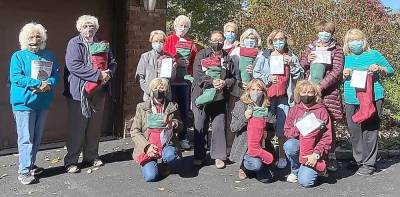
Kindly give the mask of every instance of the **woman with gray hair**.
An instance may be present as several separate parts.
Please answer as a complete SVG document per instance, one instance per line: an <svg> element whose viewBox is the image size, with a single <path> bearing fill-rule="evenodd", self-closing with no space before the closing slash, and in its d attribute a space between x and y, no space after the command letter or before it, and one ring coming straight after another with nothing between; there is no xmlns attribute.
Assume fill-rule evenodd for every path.
<svg viewBox="0 0 400 197"><path fill-rule="evenodd" d="M163 50L167 54L175 58L177 65L177 71L175 79L171 81L171 89L172 101L177 102L179 106L179 110L181 114L182 119L185 125L184 133L183 131L179 137L181 143L181 147L188 150L190 146L186 137L186 129L188 125L188 115L190 107L190 88L193 78L192 76L193 72L193 65L195 57L197 53L197 49L195 43L186 35L191 26L191 21L187 16L181 15L174 20L174 32L166 38Z"/></svg>
<svg viewBox="0 0 400 197"><path fill-rule="evenodd" d="M175 163L178 154L176 149L179 145L175 133L182 131L183 126L180 117L177 104L169 100L167 96L169 93L169 85L167 80L163 78L154 78L149 84L149 89L150 95L149 99L137 105L135 116L131 128L132 129L131 134L134 146L133 159L141 166L141 170L145 181L150 182L157 181L160 177L167 176L170 171L170 167ZM156 160L161 160L162 164L158 165Z"/></svg>
<svg viewBox="0 0 400 197"><path fill-rule="evenodd" d="M106 83L110 80L116 68L116 63L106 42L99 40L95 35L100 26L96 17L88 15L84 15L79 17L76 23L76 27L80 34L71 39L68 44L65 57L67 70L65 70L64 81L66 82L65 87L64 94L67 98L68 108L68 134L66 143L67 149L67 153L64 159L64 164L68 173L75 173L80 171L77 165L80 153L83 152L83 163L87 163L94 166L102 166L103 162L99 159L98 150L99 141L102 122L104 105L108 87L110 84ZM92 48L101 49L104 55L99 57L106 57L105 60L107 69L95 68L96 63L92 53ZM98 84L98 86L93 92L89 94L86 84ZM99 46L98 43L104 43Z"/></svg>
<svg viewBox="0 0 400 197"><path fill-rule="evenodd" d="M19 35L19 39L21 50L17 51L12 55L10 65L10 79L11 83L10 96L10 102L12 107L17 129L19 158L18 179L22 184L31 184L37 179L34 177L43 172L43 168L40 168L35 165L36 157L41 140L47 117L48 111L53 99L53 90L57 84L59 77L59 64L54 55L45 49L47 38L46 29L40 24L32 22L25 25L21 30Z"/></svg>

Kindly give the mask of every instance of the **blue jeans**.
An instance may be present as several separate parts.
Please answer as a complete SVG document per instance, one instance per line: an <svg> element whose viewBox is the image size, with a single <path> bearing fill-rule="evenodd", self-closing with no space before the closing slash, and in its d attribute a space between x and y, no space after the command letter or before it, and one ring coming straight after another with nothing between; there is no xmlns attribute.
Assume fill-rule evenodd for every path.
<svg viewBox="0 0 400 197"><path fill-rule="evenodd" d="M284 150L288 159L289 159L291 166L291 173L292 173L298 176L298 182L301 186L306 187L310 187L314 185L317 179L318 175L317 171L313 169L306 166L300 165L299 158L299 151L300 147L299 144L299 140L295 139L288 139L284 144Z"/></svg>
<svg viewBox="0 0 400 197"><path fill-rule="evenodd" d="M184 124L184 130L178 134L179 140L183 140L186 139L186 131L188 123L188 115L190 108L190 86L187 84L181 84L177 85L171 85L171 99L172 101L177 103L178 105L179 110L181 118Z"/></svg>
<svg viewBox="0 0 400 197"><path fill-rule="evenodd" d="M283 133L285 121L289 110L288 99L285 95L281 97L271 99L271 105L270 107L272 114L276 115L275 134L276 136L281 137L282 137L284 132Z"/></svg>
<svg viewBox="0 0 400 197"><path fill-rule="evenodd" d="M262 182L267 183L271 182L273 178L273 173L269 168L269 167L264 165L261 160L260 158L248 156L247 152L244 156L243 161L243 165L246 170L252 171L256 173L256 179Z"/></svg>
<svg viewBox="0 0 400 197"><path fill-rule="evenodd" d="M159 173L156 159L152 161L150 161L141 167L142 174L146 182L152 182L157 181L159 177ZM177 157L176 148L172 146L168 145L169 146L165 146L162 151L162 161L168 165L171 166L175 163Z"/></svg>
<svg viewBox="0 0 400 197"><path fill-rule="evenodd" d="M35 162L37 153L40 145L45 124L47 118L48 110L28 110L24 111L13 111L17 129L18 141L19 162L19 166L18 173L23 174L30 172L32 166Z"/></svg>

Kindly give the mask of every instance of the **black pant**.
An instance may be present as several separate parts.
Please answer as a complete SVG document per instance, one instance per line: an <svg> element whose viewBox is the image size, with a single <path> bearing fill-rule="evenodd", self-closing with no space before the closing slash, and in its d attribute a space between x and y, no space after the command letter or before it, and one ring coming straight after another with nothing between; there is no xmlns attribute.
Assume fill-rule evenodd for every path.
<svg viewBox="0 0 400 197"><path fill-rule="evenodd" d="M378 149L378 130L380 127L381 122L380 118L382 111L382 100L375 101L375 105L377 112L374 116L358 125L352 121L352 117L354 113L358 110L359 105L345 104L345 109L347 122L349 130L351 134L351 140L353 152L353 156L356 162L362 165L369 166L367 167L375 168L376 160Z"/></svg>
<svg viewBox="0 0 400 197"><path fill-rule="evenodd" d="M203 160L206 156L206 138L208 133L209 125L210 120L212 124L212 129L210 151L210 155L212 159L218 159L225 160L227 155L226 148L225 129L225 125L226 107L225 100L221 100L205 105L204 108L199 108L193 105L194 120L194 159Z"/></svg>

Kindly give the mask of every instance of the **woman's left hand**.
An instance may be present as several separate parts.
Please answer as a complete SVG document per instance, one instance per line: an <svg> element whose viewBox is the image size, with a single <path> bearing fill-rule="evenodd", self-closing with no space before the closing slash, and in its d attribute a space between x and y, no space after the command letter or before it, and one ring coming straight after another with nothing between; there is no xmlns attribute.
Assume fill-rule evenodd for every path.
<svg viewBox="0 0 400 197"><path fill-rule="evenodd" d="M312 154L307 156L303 156L303 158L307 159L307 162L304 164L309 166L311 167L314 167L316 165L317 161L315 153Z"/></svg>
<svg viewBox="0 0 400 197"><path fill-rule="evenodd" d="M287 65L292 66L292 58L288 55L284 55L284 64Z"/></svg>
<svg viewBox="0 0 400 197"><path fill-rule="evenodd" d="M376 64L372 64L371 66L370 64L369 71L374 72L376 72L380 70L380 66Z"/></svg>
<svg viewBox="0 0 400 197"><path fill-rule="evenodd" d="M225 81L221 79L215 79L213 82L214 88L218 89L222 89L225 85Z"/></svg>

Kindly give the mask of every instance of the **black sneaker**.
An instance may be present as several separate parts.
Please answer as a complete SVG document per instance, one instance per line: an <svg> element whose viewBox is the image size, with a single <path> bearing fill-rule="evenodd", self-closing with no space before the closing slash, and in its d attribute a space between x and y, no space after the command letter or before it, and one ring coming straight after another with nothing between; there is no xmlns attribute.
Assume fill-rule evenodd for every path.
<svg viewBox="0 0 400 197"><path fill-rule="evenodd" d="M362 165L359 163L355 161L351 161L347 164L346 168L350 170L358 170Z"/></svg>
<svg viewBox="0 0 400 197"><path fill-rule="evenodd" d="M36 181L35 177L32 175L33 174L29 172L24 174L20 174L18 175L18 179L22 184L26 185L31 184Z"/></svg>
<svg viewBox="0 0 400 197"><path fill-rule="evenodd" d="M368 176L372 175L375 171L375 168L367 166L364 166L360 167L356 173L357 175L364 176Z"/></svg>
<svg viewBox="0 0 400 197"><path fill-rule="evenodd" d="M32 175L35 176L42 174L44 172L44 168L39 167L35 165L33 165L31 172Z"/></svg>

